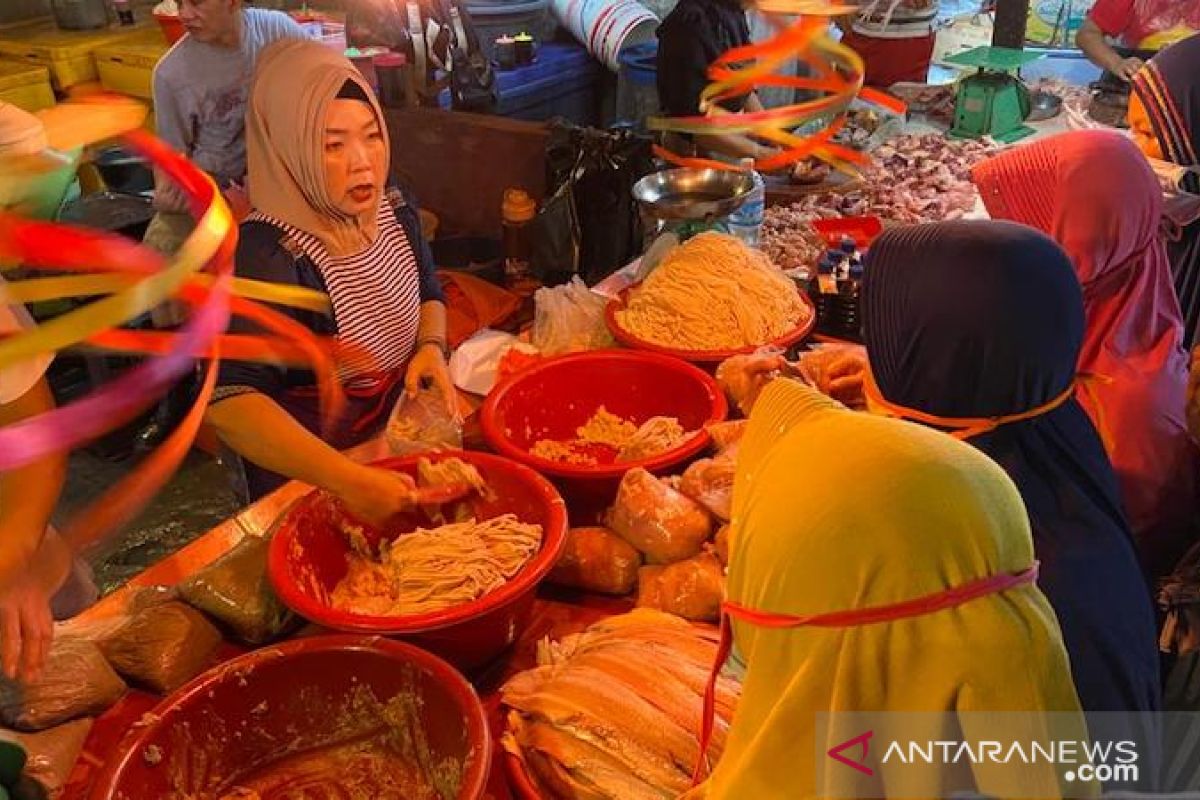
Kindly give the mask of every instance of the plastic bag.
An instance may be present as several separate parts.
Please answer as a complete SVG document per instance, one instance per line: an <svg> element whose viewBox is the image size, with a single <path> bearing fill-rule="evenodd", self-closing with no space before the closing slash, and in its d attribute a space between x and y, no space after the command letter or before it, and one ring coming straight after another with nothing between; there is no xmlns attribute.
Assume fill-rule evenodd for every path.
<svg viewBox="0 0 1200 800"><path fill-rule="evenodd" d="M13 787L12 797L18 800L31 800L44 797L53 798L61 796L94 722L91 718L83 718L37 733L19 733L14 731L0 730L0 740L15 742L23 748L28 756L19 784Z"/></svg>
<svg viewBox="0 0 1200 800"><path fill-rule="evenodd" d="M210 662L222 639L220 632L200 613L179 601L154 605L133 616L116 632L98 643L105 657L118 673L159 693L169 693L199 674Z"/></svg>
<svg viewBox="0 0 1200 800"><path fill-rule="evenodd" d="M605 323L606 298L590 290L577 276L562 286L538 289L535 295L535 315L532 331L532 342L544 356L549 356L612 347L615 343Z"/></svg>
<svg viewBox="0 0 1200 800"><path fill-rule="evenodd" d="M113 705L125 694L126 686L109 665L96 644L79 638L60 638L53 642L41 676L34 683L24 683L0 677L0 719L4 724L23 731L37 731L46 729L80 717L98 715Z"/></svg>
<svg viewBox="0 0 1200 800"><path fill-rule="evenodd" d="M227 626L240 641L253 645L263 644L286 632L296 620L276 596L267 578L266 567L269 538L247 535L226 554L180 585L180 594L187 603Z"/></svg>
<svg viewBox="0 0 1200 800"><path fill-rule="evenodd" d="M517 338L508 333L492 330L483 330L465 342L454 351L449 362L450 378L458 389L480 396L486 396L498 381L501 361L511 348L518 344Z"/></svg>
<svg viewBox="0 0 1200 800"><path fill-rule="evenodd" d="M732 458L719 457L715 459L700 459L693 463L682 475L679 486L680 492L698 503L723 522L727 522L731 517L731 509L736 466Z"/></svg>
<svg viewBox="0 0 1200 800"><path fill-rule="evenodd" d="M600 527L583 527L569 530L562 555L547 577L550 582L563 586L608 594L621 595L630 593L636 584L642 556L635 548L608 529Z"/></svg>
<svg viewBox="0 0 1200 800"><path fill-rule="evenodd" d="M718 620L724 592L724 578L722 566L716 557L708 552L693 558L665 566L646 566L639 571L639 594L637 602L638 607L649 607L679 616L689 620L714 622Z"/></svg>
<svg viewBox="0 0 1200 800"><path fill-rule="evenodd" d="M431 386L420 389L412 398L406 393L401 396L391 414L386 429L386 438L391 451L398 456L447 449L462 449L463 443L462 420L448 412L445 399L437 387Z"/></svg>
<svg viewBox="0 0 1200 800"><path fill-rule="evenodd" d="M748 424L748 420L736 420L717 423L706 426L706 430L712 439L719 455L724 455L739 444Z"/></svg>
<svg viewBox="0 0 1200 800"><path fill-rule="evenodd" d="M695 556L712 532L711 518L703 508L642 468L636 468L627 472L620 485L615 503L607 515L607 524L610 529L645 555L650 564L668 564Z"/></svg>
<svg viewBox="0 0 1200 800"><path fill-rule="evenodd" d="M727 523L719 529L716 534L713 541L713 551L722 565L727 567L729 563L730 557L729 549L730 545L730 527Z"/></svg>

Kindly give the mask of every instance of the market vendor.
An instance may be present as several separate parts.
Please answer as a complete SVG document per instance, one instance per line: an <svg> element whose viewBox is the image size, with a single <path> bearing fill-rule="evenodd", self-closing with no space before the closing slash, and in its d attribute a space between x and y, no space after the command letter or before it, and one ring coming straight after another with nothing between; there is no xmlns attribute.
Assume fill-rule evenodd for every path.
<svg viewBox="0 0 1200 800"><path fill-rule="evenodd" d="M927 79L935 42L934 24L937 18L939 7L938 0L901 0L897 3L887 0L875 0L862 6L854 16L840 19L838 24L843 31L842 43L848 46L862 57L865 63L865 85L885 89L899 82L924 83Z"/></svg>
<svg viewBox="0 0 1200 800"><path fill-rule="evenodd" d="M52 620L74 616L96 600L98 593L87 564L77 559L49 524L65 479L67 453L56 453L16 470L0 472L0 663L6 676L32 680L40 671L49 649L53 631ZM0 428L52 411L56 403L45 375L51 360L47 356L0 368ZM35 155L48 147L46 131L38 118L10 104L0 103L0 156ZM50 175L47 180L17 183L10 173L0 179L0 209L30 216L56 208L62 193L62 181ZM27 330L33 323L23 306L4 301L4 280L0 277L0 338Z"/></svg>
<svg viewBox="0 0 1200 800"><path fill-rule="evenodd" d="M892 229L876 240L868 252L862 298L863 328L869 367L866 373L867 401L872 411L921 422L965 439L1003 466L1019 489L1030 517L1036 555L1041 565L1039 584L1059 617L1082 707L1089 712L1150 712L1159 709L1160 686L1154 610L1123 511L1119 487L1100 436L1077 399L1077 372L1084 330L1083 294L1066 254L1043 233L1008 221L965 221Z"/></svg>
<svg viewBox="0 0 1200 800"><path fill-rule="evenodd" d="M1135 55L1124 55L1107 42L1105 36L1117 38L1128 51L1157 51L1182 40L1200 30L1200 4L1192 0L1098 0L1089 12L1076 36L1076 44L1094 64L1130 83L1145 63Z"/></svg>
<svg viewBox="0 0 1200 800"><path fill-rule="evenodd" d="M658 95L662 110L667 116L682 117L701 115L700 95L710 81L707 75L708 67L731 48L747 46L752 42L745 8L739 0L681 0L658 27L657 76ZM764 159L777 151L743 134L713 133L694 136L688 144L699 155L732 159L751 158ZM721 106L728 112L752 112L764 110L756 93L751 93L722 101ZM681 149L681 142L667 142L674 149Z"/></svg>
<svg viewBox="0 0 1200 800"><path fill-rule="evenodd" d="M1200 170L1200 33L1178 43L1154 57L1135 79L1129 107L1129 124L1138 146L1149 157ZM1183 221L1168 238L1168 249L1176 293L1183 313L1185 346L1192 347L1197 343L1197 330L1200 326L1200 221ZM1200 194L1200 177L1193 175L1184 180L1184 188L1194 194Z"/></svg>
<svg viewBox="0 0 1200 800"><path fill-rule="evenodd" d="M263 9L243 8L242 0L179 0L179 18L187 33L157 64L152 77L156 135L214 178L236 216L248 210L245 190L246 156L244 129L247 91L259 52L268 45L283 38L304 38L304 30L286 13ZM183 194L160 173L156 179L155 206L158 212L145 233L144 242L165 254L172 256L191 231L194 223L187 210Z"/></svg>
<svg viewBox="0 0 1200 800"><path fill-rule="evenodd" d="M264 50L253 84L246 121L250 199L254 210L241 227L236 262L238 276L320 290L331 299L332 318L309 312L292 312L296 319L318 334L333 335L367 357L346 363L340 375L350 397L350 411L326 440L320 437L312 373L259 364L223 363L217 392L207 416L224 442L245 459L251 497L259 497L291 477L324 488L365 519L382 520L404 507L409 484L394 472L358 465L339 452L378 431L401 391L415 392L423 381L433 384L450 405L456 395L448 376L445 307L415 206L388 185L390 145L382 112L367 83L345 57L314 41L285 41Z"/></svg>
<svg viewBox="0 0 1200 800"><path fill-rule="evenodd" d="M780 379L769 384L755 403L739 450L727 590L734 643L747 664L742 693L723 751L709 780L685 798L863 797L845 780L858 773L836 767L820 771L812 754L827 752L864 730L860 720L838 727L838 720L818 715L840 712L926 712L931 720L943 711L944 728L924 729L921 739L958 739L959 712L1054 712L1079 718L1070 724L1078 731L1084 726L1054 612L1034 583L1036 561L1022 499L1002 470L977 450L921 427L850 411L799 382ZM889 617L806 624L794 617L859 611L941 596L967 586L977 590L971 598L928 613L912 610ZM942 797L976 786L949 785L944 770L904 770L888 781L897 764L881 764L876 756L874 788L903 784L911 796ZM1062 797L1054 768L1021 767L1022 788L988 782L988 770L975 770L982 796Z"/></svg>
<svg viewBox="0 0 1200 800"><path fill-rule="evenodd" d="M1188 434L1185 409L1189 359L1183 347L1183 323L1172 280L1166 244L1161 236L1165 210L1159 181L1130 139L1112 131L1077 131L1045 139L1001 154L978 165L973 174L990 216L1036 227L1056 239L1070 257L1083 290L1086 326L1079 371L1106 377L1081 399L1093 422L1107 431L1106 448L1120 484L1125 510L1146 571L1156 579L1171 572L1192 543L1197 484L1197 448Z"/></svg>

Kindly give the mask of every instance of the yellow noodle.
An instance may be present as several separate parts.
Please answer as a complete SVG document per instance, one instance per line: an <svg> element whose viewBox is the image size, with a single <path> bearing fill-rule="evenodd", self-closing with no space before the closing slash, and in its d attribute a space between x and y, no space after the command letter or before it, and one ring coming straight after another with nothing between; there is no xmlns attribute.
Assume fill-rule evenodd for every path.
<svg viewBox="0 0 1200 800"><path fill-rule="evenodd" d="M709 232L695 237L671 251L644 283L630 293L627 306L616 314L622 327L641 339L662 346L688 350L721 350L763 345L782 336L802 323L809 313L794 284L761 253L724 234Z"/></svg>
<svg viewBox="0 0 1200 800"><path fill-rule="evenodd" d="M576 439L565 441L544 439L536 442L530 450L532 455L556 462L586 466L598 464L596 458L578 449L591 445L604 445L617 450L616 461L622 462L651 457L667 451L679 445L693 434L684 431L678 420L672 417L653 417L640 426L613 414L602 405L585 424L576 430Z"/></svg>
<svg viewBox="0 0 1200 800"><path fill-rule="evenodd" d="M354 613L384 616L397 616L429 613L472 601L501 587L521 569L539 549L542 537L541 525L521 523L514 514L506 514L492 519L446 525L431 530L419 529L382 546L379 560L357 552L349 554L347 574L330 595L333 608Z"/></svg>

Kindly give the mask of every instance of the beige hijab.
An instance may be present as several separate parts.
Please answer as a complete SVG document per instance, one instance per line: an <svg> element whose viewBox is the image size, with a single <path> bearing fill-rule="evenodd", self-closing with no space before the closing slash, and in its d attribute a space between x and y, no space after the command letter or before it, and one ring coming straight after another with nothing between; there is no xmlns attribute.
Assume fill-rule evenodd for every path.
<svg viewBox="0 0 1200 800"><path fill-rule="evenodd" d="M246 134L249 198L254 209L317 237L334 257L358 252L373 242L378 230L375 211L357 218L338 211L325 186L323 163L323 139L326 117L331 104L347 80L359 85L368 99L383 131L386 148L388 139L384 117L371 88L347 58L315 41L292 39L275 42L261 53L253 80L246 120Z"/></svg>

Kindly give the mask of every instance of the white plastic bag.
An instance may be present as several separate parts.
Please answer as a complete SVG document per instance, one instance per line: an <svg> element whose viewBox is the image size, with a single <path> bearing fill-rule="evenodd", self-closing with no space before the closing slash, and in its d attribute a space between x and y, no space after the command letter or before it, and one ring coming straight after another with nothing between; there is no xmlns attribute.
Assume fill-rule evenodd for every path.
<svg viewBox="0 0 1200 800"><path fill-rule="evenodd" d="M510 348L518 344L518 339L510 334L485 328L460 345L451 356L449 367L451 379L459 389L480 396L485 396L490 392L497 380L501 360Z"/></svg>
<svg viewBox="0 0 1200 800"><path fill-rule="evenodd" d="M591 291L577 276L571 282L556 287L539 289L535 294L535 316L532 332L532 342L543 355L550 356L609 347L615 344L606 326L604 312L607 301L604 297Z"/></svg>
<svg viewBox="0 0 1200 800"><path fill-rule="evenodd" d="M461 418L451 414L440 390L434 386L421 388L412 398L406 393L401 396L392 412L387 425L386 436L389 447L396 456L446 449L463 449L463 435Z"/></svg>

